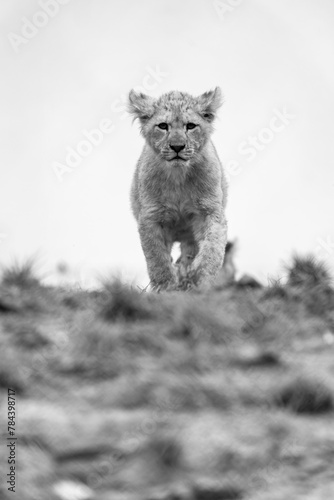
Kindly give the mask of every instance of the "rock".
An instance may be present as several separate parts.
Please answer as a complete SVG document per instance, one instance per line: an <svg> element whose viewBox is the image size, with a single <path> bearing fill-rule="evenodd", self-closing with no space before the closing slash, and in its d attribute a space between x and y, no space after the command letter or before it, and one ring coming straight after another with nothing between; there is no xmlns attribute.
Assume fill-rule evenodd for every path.
<svg viewBox="0 0 334 500"><path fill-rule="evenodd" d="M56 494L62 500L88 500L93 498L94 494L92 490L82 483L66 480L58 482L54 486L54 490Z"/></svg>

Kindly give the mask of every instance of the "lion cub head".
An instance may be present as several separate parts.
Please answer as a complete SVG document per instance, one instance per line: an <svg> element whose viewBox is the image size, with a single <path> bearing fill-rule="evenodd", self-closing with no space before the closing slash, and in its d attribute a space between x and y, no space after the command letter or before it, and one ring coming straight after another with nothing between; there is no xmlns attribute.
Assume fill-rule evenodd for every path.
<svg viewBox="0 0 334 500"><path fill-rule="evenodd" d="M222 103L221 89L217 87L216 89L205 93L198 97L194 97L186 93L176 91L172 91L163 95L159 98L155 99L142 93L138 93L131 89L129 96L129 112L140 121L142 134L155 153L172 165L180 166L196 158L206 143L213 130L213 123L218 109Z"/></svg>

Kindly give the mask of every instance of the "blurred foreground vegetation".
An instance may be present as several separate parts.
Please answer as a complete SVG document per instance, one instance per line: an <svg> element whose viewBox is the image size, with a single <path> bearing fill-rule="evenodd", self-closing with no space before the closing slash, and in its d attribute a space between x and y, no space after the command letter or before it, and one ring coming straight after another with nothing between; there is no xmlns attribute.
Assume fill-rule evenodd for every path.
<svg viewBox="0 0 334 500"><path fill-rule="evenodd" d="M277 281L264 286L250 280L234 282L207 292L176 292L156 294L130 287L117 280L107 280L99 290L92 291L44 286L35 275L32 262L4 270L0 290L0 430L1 434L0 497L24 500L223 500L233 499L266 500L328 500L334 498L334 294L331 277L324 265L309 257L294 257L284 283ZM16 389L18 468L16 494L7 491L6 475L9 471L6 448L7 428L7 388Z"/></svg>

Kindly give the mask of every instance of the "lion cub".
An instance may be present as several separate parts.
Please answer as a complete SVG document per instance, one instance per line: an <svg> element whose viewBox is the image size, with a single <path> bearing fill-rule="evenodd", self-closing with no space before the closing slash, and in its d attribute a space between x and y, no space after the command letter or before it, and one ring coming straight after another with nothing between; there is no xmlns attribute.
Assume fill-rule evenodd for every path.
<svg viewBox="0 0 334 500"><path fill-rule="evenodd" d="M129 112L139 119L142 134L146 141L135 171L131 191L131 207L138 224L142 248L145 256L152 288L157 291L190 288L194 286L206 288L212 285L223 263L227 236L227 225L224 213L227 195L227 183L215 148L210 138L216 113L222 102L221 90L217 88L196 97L182 92L174 91L167 93L156 99L133 90L129 93ZM180 242L181 255L176 264L172 264L171 251L174 242Z"/></svg>

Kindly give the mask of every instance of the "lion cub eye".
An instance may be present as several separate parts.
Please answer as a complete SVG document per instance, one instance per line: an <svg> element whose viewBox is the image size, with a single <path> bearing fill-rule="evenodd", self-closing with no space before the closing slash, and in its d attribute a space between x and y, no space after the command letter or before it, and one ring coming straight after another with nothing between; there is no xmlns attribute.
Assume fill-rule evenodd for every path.
<svg viewBox="0 0 334 500"><path fill-rule="evenodd" d="M187 123L186 127L188 131L189 130L194 129L196 126L196 124L189 122L191 123Z"/></svg>
<svg viewBox="0 0 334 500"><path fill-rule="evenodd" d="M164 122L163 122L159 124L158 125L159 128L164 130L168 130L168 124Z"/></svg>

